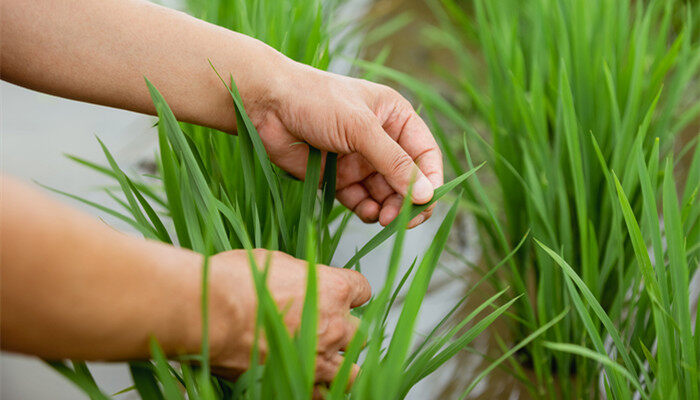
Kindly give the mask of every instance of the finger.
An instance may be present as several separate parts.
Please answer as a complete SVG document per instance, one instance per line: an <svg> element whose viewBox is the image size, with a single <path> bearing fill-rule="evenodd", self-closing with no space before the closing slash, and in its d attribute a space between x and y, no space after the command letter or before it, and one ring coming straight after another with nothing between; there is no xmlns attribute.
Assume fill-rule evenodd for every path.
<svg viewBox="0 0 700 400"><path fill-rule="evenodd" d="M379 221L382 226L385 226L392 222L400 213L403 202L403 197L397 194L395 194L387 198L382 204L379 217ZM418 215L411 220L407 225L407 229L411 229L421 224L431 217L436 204L432 204Z"/></svg>
<svg viewBox="0 0 700 400"><path fill-rule="evenodd" d="M321 321L320 320L318 336L318 352L337 352L345 345L346 338L348 335L348 330L352 329L348 320L344 317L335 316Z"/></svg>
<svg viewBox="0 0 700 400"><path fill-rule="evenodd" d="M354 211L355 213L363 222L368 223L377 222L379 215L381 206L374 200L370 198L366 198L358 204Z"/></svg>
<svg viewBox="0 0 700 400"><path fill-rule="evenodd" d="M376 171L368 161L359 153L351 153L346 155L341 155L338 157L336 189L339 190L363 180Z"/></svg>
<svg viewBox="0 0 700 400"><path fill-rule="evenodd" d="M345 317L331 317L325 327L321 323L321 329L319 330L318 349L319 352L335 352L341 350L345 350L353 338L359 327L360 321L358 318L348 313Z"/></svg>
<svg viewBox="0 0 700 400"><path fill-rule="evenodd" d="M384 128L390 136L394 138L399 144L413 159L420 169L436 188L443 184L443 167L441 151L429 129L425 123L406 100L402 98L398 101L397 108L395 111L384 124Z"/></svg>
<svg viewBox="0 0 700 400"><path fill-rule="evenodd" d="M390 196L383 202L379 217L379 221L382 226L385 226L392 222L398 215L401 209L403 202L403 195L395 194Z"/></svg>
<svg viewBox="0 0 700 400"><path fill-rule="evenodd" d="M357 183L341 190L336 193L336 198L344 205L358 216L363 222L367 223L376 222L378 219L381 206L374 200L370 196L369 192L365 189L363 185Z"/></svg>
<svg viewBox="0 0 700 400"><path fill-rule="evenodd" d="M359 307L370 299L371 295L371 286L365 277L357 271L341 268L333 268L334 271L342 276L349 286L348 295L347 293L349 303L351 308Z"/></svg>
<svg viewBox="0 0 700 400"><path fill-rule="evenodd" d="M328 391L328 385L315 385L313 390L312 399L315 400L324 400Z"/></svg>
<svg viewBox="0 0 700 400"><path fill-rule="evenodd" d="M423 204L429 201L433 194L433 185L419 169L412 159L401 146L388 135L381 126L378 119L373 115L365 124L360 124L362 132L354 132L349 135L356 150L360 152L378 172L382 174L391 187L397 192L405 196L412 181L416 180L413 186L412 197L414 203Z"/></svg>
<svg viewBox="0 0 700 400"><path fill-rule="evenodd" d="M360 183L356 183L347 187L336 192L336 197L338 201L350 210L354 211L357 206L364 200L371 198L369 193Z"/></svg>
<svg viewBox="0 0 700 400"><path fill-rule="evenodd" d="M238 379L245 371L243 370L239 370L227 368L212 366L211 369L211 373L216 376L230 381L234 381ZM190 363L194 365L196 364Z"/></svg>
<svg viewBox="0 0 700 400"><path fill-rule="evenodd" d="M316 367L316 383L332 383L333 380L338 373L345 359L343 356L336 352L337 353L326 354L320 354L317 356ZM360 371L359 367L356 363L351 366L350 374L348 378L348 384L346 390L350 388L355 381Z"/></svg>
<svg viewBox="0 0 700 400"><path fill-rule="evenodd" d="M381 174L375 173L365 178L362 182L363 186L367 189L369 193L376 202L380 204L383 203L386 198L395 193L394 189L387 183L384 177Z"/></svg>
<svg viewBox="0 0 700 400"><path fill-rule="evenodd" d="M351 367L350 379L349 379L346 391L349 391L352 386L356 380L360 372L360 366L357 364L353 363Z"/></svg>
<svg viewBox="0 0 700 400"><path fill-rule="evenodd" d="M418 166L430 181L435 189L439 187L444 183L442 156L441 151L437 147L418 156L415 161Z"/></svg>
<svg viewBox="0 0 700 400"><path fill-rule="evenodd" d="M331 383L337 374L340 367L344 359L338 352L331 352L329 353L323 353L317 354L316 361L316 383Z"/></svg>
<svg viewBox="0 0 700 400"><path fill-rule="evenodd" d="M407 226L407 229L411 229L421 224L431 217L435 205L433 204L410 221Z"/></svg>
<svg viewBox="0 0 700 400"><path fill-rule="evenodd" d="M419 214L410 221L409 222L407 225L407 229L411 229L419 225L425 221L425 217L423 214Z"/></svg>

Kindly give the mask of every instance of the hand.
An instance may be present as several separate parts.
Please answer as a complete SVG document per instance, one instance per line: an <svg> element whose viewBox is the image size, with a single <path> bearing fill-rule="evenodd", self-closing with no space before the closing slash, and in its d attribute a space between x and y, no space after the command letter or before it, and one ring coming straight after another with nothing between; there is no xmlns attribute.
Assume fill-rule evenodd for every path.
<svg viewBox="0 0 700 400"><path fill-rule="evenodd" d="M201 349L201 292L202 256L192 251L120 233L94 218L65 206L31 188L0 175L0 216L3 222L0 226L1 283L0 292L2 304L0 342L3 351L14 351L49 359L112 360L149 359L149 340L155 337L168 357L199 353ZM213 256L210 260L209 293L209 332L211 361L216 371L232 377L248 369L254 337L257 301L247 251L235 250ZM353 337L358 321L349 314L351 308L359 306L370 299L371 289L362 274L349 270L317 266L319 305L317 365L316 378L318 382L331 382L343 360L339 353ZM283 253L253 250L258 267L265 266L267 255L271 256L267 285L280 310L285 312L285 325L294 333L299 327L305 294L307 263ZM261 342L261 356L265 356L268 348Z"/></svg>
<svg viewBox="0 0 700 400"><path fill-rule="evenodd" d="M435 188L442 183L442 165L440 152L427 127L405 99L388 87L321 71L292 61L262 42L145 1L98 0L68 1L37 0L33 1L7 0L2 2L3 13L13 16L0 25L2 39L1 63L3 79L29 88L79 100L146 113L155 111L143 81L144 75L161 91L178 119L229 132L235 130L235 118L231 110L231 100L206 60L210 60L223 75L235 78L247 110L263 139L272 161L298 178L304 178L307 146L294 144L302 141L322 150L339 153L337 199L366 222L377 221L385 225L395 218L414 172L417 180L413 189L413 201L420 204L429 201ZM410 223L412 227L431 215L429 209Z"/></svg>
<svg viewBox="0 0 700 400"><path fill-rule="evenodd" d="M443 183L443 170L440 150L428 128L406 99L389 87L363 80L346 77L318 70L280 57L276 75L258 101L249 103L248 111L262 138L272 161L280 167L300 179L304 178L309 147L298 142L305 142L325 152L338 152L337 199L366 222L378 221L383 225L390 223L398 214L412 177L416 179L412 194L414 204L427 203L432 197L434 189ZM409 227L416 226L431 216L431 206L409 223Z"/></svg>
<svg viewBox="0 0 700 400"><path fill-rule="evenodd" d="M216 372L229 377L238 375L248 369L254 339L257 299L246 250L236 250L218 254L211 258L211 335L212 350L211 362ZM335 268L319 265L317 269L319 299L318 342L316 366L316 383L331 383L343 361L340 351L350 342L359 324L357 318L350 315L350 309L361 305L370 299L371 291L368 281L360 274L351 270ZM284 253L264 250L253 250L254 256L259 269L265 265L267 257L271 257L267 281L268 287L279 309L284 311L284 321L291 334L299 330L303 305L306 293L306 281L307 263ZM261 357L265 357L267 350L265 343L260 343ZM354 364L351 376L351 382L360 368Z"/></svg>

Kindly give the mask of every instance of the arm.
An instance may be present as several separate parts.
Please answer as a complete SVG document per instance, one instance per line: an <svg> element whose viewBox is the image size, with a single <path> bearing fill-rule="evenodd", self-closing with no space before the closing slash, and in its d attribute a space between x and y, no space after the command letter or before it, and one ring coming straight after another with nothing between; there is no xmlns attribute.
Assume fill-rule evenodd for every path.
<svg viewBox="0 0 700 400"><path fill-rule="evenodd" d="M255 79L274 76L272 68L283 55L254 39L199 20L180 12L145 1L133 0L40 0L28 2L21 0L2 0L2 26L1 71L2 79L30 88L59 96L150 114L155 112L144 80L145 76L158 87L179 119L231 132L236 128L230 97L208 63L207 58L226 76L230 73L237 77L244 76L239 83L242 96L252 103L263 97L269 85Z"/></svg>
<svg viewBox="0 0 700 400"><path fill-rule="evenodd" d="M155 335L171 355L179 351L197 351L190 340L195 338L195 328L187 321L197 321L198 287L201 259L198 254L153 242L141 240L115 231L99 221L55 202L23 185L8 178L2 178L0 225L2 278L2 349L33 354L47 358L108 359L143 358L148 355L148 334Z"/></svg>
<svg viewBox="0 0 700 400"><path fill-rule="evenodd" d="M0 66L3 79L34 89L65 97L147 113L155 112L142 77L148 77L163 94L179 120L196 123L229 132L235 131L235 120L229 95L208 64L208 58L224 76L233 75L252 120L258 129L272 162L303 180L308 148L291 144L305 142L324 151L339 153L337 199L367 222L378 221L385 225L395 218L414 175L413 201L421 204L431 200L433 188L442 184L443 174L440 150L427 127L408 102L395 91L385 86L320 71L292 61L260 41L193 18L185 14L140 0L2 0ZM432 212L431 207L411 222L412 227L428 218Z"/></svg>
<svg viewBox="0 0 700 400"><path fill-rule="evenodd" d="M2 306L0 338L3 350L21 352L51 359L117 360L149 358L148 342L151 336L155 337L169 356L199 353L201 340L201 316L200 309L202 256L190 251L125 235L88 216L64 206L10 179L0 177L0 262L1 270L0 293ZM219 371L233 375L247 369L254 335L256 300L247 254L242 251L232 251L213 256L210 263L210 335L212 364ZM370 298L368 282L355 271L319 266L320 324L318 381L330 381L343 359L338 352L352 337L356 324L349 315L349 308L359 306ZM288 307L285 322L292 331L298 328L305 292L306 263L283 254L273 253L268 285L279 307ZM268 252L257 249L258 264L263 265Z"/></svg>

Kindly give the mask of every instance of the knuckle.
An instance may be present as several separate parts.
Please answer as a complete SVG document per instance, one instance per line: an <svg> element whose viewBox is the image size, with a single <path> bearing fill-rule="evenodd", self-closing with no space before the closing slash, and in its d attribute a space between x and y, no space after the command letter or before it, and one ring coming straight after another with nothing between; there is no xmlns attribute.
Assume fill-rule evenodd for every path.
<svg viewBox="0 0 700 400"><path fill-rule="evenodd" d="M358 129L358 132L366 132L370 133L374 131L372 128L378 123L376 116L372 112L368 110L364 110L360 112L357 112L354 121Z"/></svg>
<svg viewBox="0 0 700 400"><path fill-rule="evenodd" d="M413 105L402 95L399 92L392 88L385 86L384 96L382 96L384 103L390 111L387 120L392 121L405 121L417 115L414 110Z"/></svg>
<svg viewBox="0 0 700 400"><path fill-rule="evenodd" d="M410 101L406 99L403 95L396 90L390 87L385 86L386 90L385 93L385 97L389 103L394 104L394 109L400 113L405 115L409 115L414 114L414 110L413 106Z"/></svg>
<svg viewBox="0 0 700 400"><path fill-rule="evenodd" d="M396 100L397 108L405 112L409 112L409 116L418 115L416 114L415 114L413 106L406 98L402 96L397 92L396 91L396 96L397 96Z"/></svg>
<svg viewBox="0 0 700 400"><path fill-rule="evenodd" d="M340 298L344 299L349 297L351 293L352 289L350 284L347 280L342 278L343 277L339 277L335 279L334 286L335 295Z"/></svg>
<svg viewBox="0 0 700 400"><path fill-rule="evenodd" d="M359 285L358 296L357 300L361 303L367 302L370 298L372 293L371 290L371 286L367 278L362 274L356 271L352 270L347 270L355 277L354 281Z"/></svg>
<svg viewBox="0 0 700 400"><path fill-rule="evenodd" d="M257 248L251 250L250 254L257 268L264 268L267 258L272 256L271 251L264 249ZM246 254L246 259L248 257Z"/></svg>
<svg viewBox="0 0 700 400"><path fill-rule="evenodd" d="M380 88L383 94L388 98L393 99L397 101L404 99L398 91L391 87L387 85L379 84Z"/></svg>
<svg viewBox="0 0 700 400"><path fill-rule="evenodd" d="M325 339L324 342L331 344L337 344L341 342L345 336L345 325L343 321L339 318L333 318L329 323L326 331L324 335Z"/></svg>
<svg viewBox="0 0 700 400"><path fill-rule="evenodd" d="M253 256L258 257L265 256L270 251L262 248L256 248L252 250L251 251L253 255Z"/></svg>
<svg viewBox="0 0 700 400"><path fill-rule="evenodd" d="M316 376L317 380L324 381L331 381L335 375L337 370L338 364L335 360L332 354L326 353L321 353L317 355L316 362Z"/></svg>
<svg viewBox="0 0 700 400"><path fill-rule="evenodd" d="M324 381L329 380L332 373L332 368L329 361L324 357L318 355L316 362L316 377L318 381Z"/></svg>
<svg viewBox="0 0 700 400"><path fill-rule="evenodd" d="M300 326L301 322L301 317L300 312L289 312L284 315L283 320L285 325L288 329L290 333L294 334ZM279 308L283 309L282 305L278 304Z"/></svg>
<svg viewBox="0 0 700 400"><path fill-rule="evenodd" d="M397 90L390 86L383 84L377 83L373 83L373 87L374 87L376 91L383 99L388 100L398 101L399 99L403 99L403 97Z"/></svg>
<svg viewBox="0 0 700 400"><path fill-rule="evenodd" d="M413 165L413 160L405 154L398 151L390 156L389 166L391 173L395 174L399 174L407 172L410 172Z"/></svg>

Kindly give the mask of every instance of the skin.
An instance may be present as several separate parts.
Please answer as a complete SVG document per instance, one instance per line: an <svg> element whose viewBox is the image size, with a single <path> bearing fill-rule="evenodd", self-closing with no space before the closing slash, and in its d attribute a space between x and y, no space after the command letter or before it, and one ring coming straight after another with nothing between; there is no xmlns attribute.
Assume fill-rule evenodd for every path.
<svg viewBox="0 0 700 400"><path fill-rule="evenodd" d="M2 290L1 341L3 349L52 359L117 360L148 358L150 336L156 337L166 353L172 356L198 353L201 340L201 316L200 309L202 256L195 252L124 234L87 215L56 202L23 184L6 177L1 179L2 191L0 234L1 238ZM247 369L253 341L257 303L247 253L241 249L214 255L210 260L210 324L211 362L219 374L232 377ZM330 383L342 360L339 351L348 343L356 329L357 321L349 315L349 310L366 302L371 294L370 286L362 275L354 271L318 265L319 311L319 340L317 366L317 381ZM280 252L253 250L256 264L262 267L270 256L268 286L278 306L286 310L285 323L292 333L299 327L305 291L307 263ZM261 355L265 357L266 345L261 342Z"/></svg>
<svg viewBox="0 0 700 400"><path fill-rule="evenodd" d="M406 99L386 86L320 71L292 61L258 40L203 22L179 12L139 0L2 0L0 32L0 72L3 80L54 95L151 114L155 112L142 77L148 77L166 98L178 119L236 133L232 100L209 66L209 59L224 76L233 75L249 115L258 129L272 161L296 177L303 179L308 147L300 142L339 154L337 199L365 221L387 224L396 217L410 182L415 179L412 202L427 203L443 179L441 154L429 130ZM61 205L8 178L3 178L0 223L2 268L1 293L1 348L51 358L118 360L148 357L148 338L155 335L168 355L197 352L200 339L199 291L202 256L186 250L124 235L85 215ZM236 375L247 368L252 338L256 301L247 254L240 250L215 255L211 260L211 328L212 364L225 374ZM343 358L338 352L348 343L357 326L348 311L370 299L370 286L358 272L318 266L320 318L317 382L330 382ZM272 253L269 287L280 308L289 308L285 322L291 332L298 328L305 290L306 263L281 253ZM413 227L431 216L432 207L409 223ZM269 252L256 249L255 256L261 265Z"/></svg>

